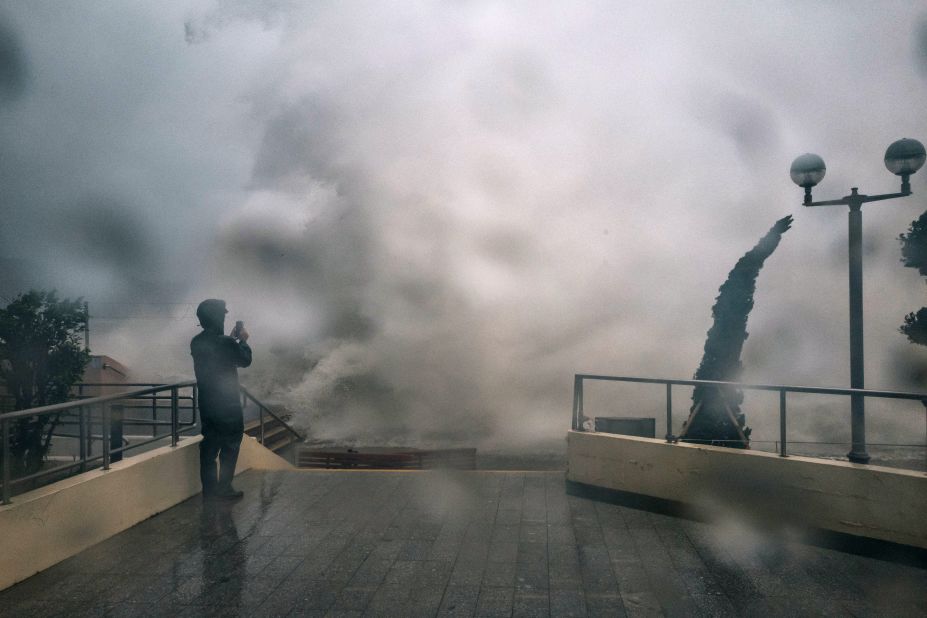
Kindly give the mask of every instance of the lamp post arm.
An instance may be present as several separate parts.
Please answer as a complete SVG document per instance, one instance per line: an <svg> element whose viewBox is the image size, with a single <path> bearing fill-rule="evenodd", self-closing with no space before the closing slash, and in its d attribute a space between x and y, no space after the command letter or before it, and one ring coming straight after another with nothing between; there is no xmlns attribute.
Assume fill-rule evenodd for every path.
<svg viewBox="0 0 927 618"><path fill-rule="evenodd" d="M807 207L819 206L842 205L848 205L849 203L845 197L841 199L835 200L817 201L803 204Z"/></svg>
<svg viewBox="0 0 927 618"><path fill-rule="evenodd" d="M909 191L903 192L870 196L861 196L863 203L871 202L897 198L910 196L912 193Z"/></svg>
<svg viewBox="0 0 927 618"><path fill-rule="evenodd" d="M873 195L865 195L856 193L854 188L854 193L841 199L810 202L803 204L807 207L820 206L843 205L851 206L871 202L906 197L912 194L909 190L896 193Z"/></svg>

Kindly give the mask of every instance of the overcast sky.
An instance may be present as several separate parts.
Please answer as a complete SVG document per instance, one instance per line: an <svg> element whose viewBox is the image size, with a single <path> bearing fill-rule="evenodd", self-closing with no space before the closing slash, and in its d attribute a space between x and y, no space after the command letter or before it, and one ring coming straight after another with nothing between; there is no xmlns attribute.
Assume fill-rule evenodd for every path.
<svg viewBox="0 0 927 618"><path fill-rule="evenodd" d="M927 11L918 2L289 2L285 0L158 2L4 0L0 5L0 295L49 286L92 303L91 348L128 364L140 380L192 375L187 342L198 329L191 308L204 297L222 297L251 330L256 360L245 380L302 408L318 435L427 442L458 436L486 445L560 438L569 421L573 372L689 378L698 365L716 291L735 262L783 215L796 220L760 276L744 354L745 381L846 386L848 379L846 208L805 209L787 171L794 156L811 151L823 156L829 170L815 198L898 191L898 181L882 165L885 147L903 136L927 141ZM923 278L901 265L897 237L927 206L927 172L912 176L913 197L864 207L867 387L924 390L927 356L896 332L905 314L926 304ZM662 391L609 389L591 392L592 414L659 415ZM895 406L869 427L914 428L923 436L923 409ZM775 422L761 402L746 408L749 423L762 428ZM848 434L845 406L837 402L825 425Z"/></svg>

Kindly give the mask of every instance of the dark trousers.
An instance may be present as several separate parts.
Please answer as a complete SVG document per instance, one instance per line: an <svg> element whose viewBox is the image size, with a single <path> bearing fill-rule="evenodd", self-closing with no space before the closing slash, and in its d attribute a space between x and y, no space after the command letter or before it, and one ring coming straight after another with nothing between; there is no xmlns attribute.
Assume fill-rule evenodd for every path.
<svg viewBox="0 0 927 618"><path fill-rule="evenodd" d="M214 492L218 489L226 489L230 487L232 482L243 436L243 432L238 428L237 423L232 423L233 427L229 427L227 423L219 423L211 422L206 418L202 418L202 430L203 438L200 444L200 476L204 495ZM217 474L216 460L218 456L219 465Z"/></svg>

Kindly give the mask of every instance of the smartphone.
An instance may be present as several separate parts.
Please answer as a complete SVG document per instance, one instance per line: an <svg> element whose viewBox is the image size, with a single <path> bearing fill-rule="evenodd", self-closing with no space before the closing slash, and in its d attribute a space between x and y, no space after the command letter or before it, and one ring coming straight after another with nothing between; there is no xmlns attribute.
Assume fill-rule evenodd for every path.
<svg viewBox="0 0 927 618"><path fill-rule="evenodd" d="M238 320L240 321L236 321L235 325L231 334L232 337L237 339L239 335L241 330L243 329L244 325L243 321Z"/></svg>

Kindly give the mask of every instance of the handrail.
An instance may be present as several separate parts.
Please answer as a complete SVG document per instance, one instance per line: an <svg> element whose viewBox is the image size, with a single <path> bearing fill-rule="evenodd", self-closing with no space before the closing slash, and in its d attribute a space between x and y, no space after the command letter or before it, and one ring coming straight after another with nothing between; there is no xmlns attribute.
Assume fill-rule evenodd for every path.
<svg viewBox="0 0 927 618"><path fill-rule="evenodd" d="M181 436L197 428L198 388L195 379L168 384L134 383L85 383L78 385L78 398L84 387L111 387L140 386L145 387L17 411L0 413L0 446L2 453L2 504L11 504L11 485L63 473L78 467L83 472L93 463L102 461L103 470L108 470L115 454L117 460L123 452L169 438L173 447L177 445ZM57 466L15 479L11 479L10 424L18 419L63 413L77 414L77 419L64 419L64 425L78 425L79 461ZM161 421L153 416L151 420L132 418L123 420L120 414L114 421L112 411L124 409L148 409L148 406L115 405L133 399L151 401L152 415L160 407L159 400L170 401L170 421ZM120 434L113 432L114 426L121 428L122 424L151 426L153 435L150 439L114 448L110 442ZM249 399L258 406L260 419L260 443L264 443L265 413L302 442L303 436L242 386L241 397ZM91 441L96 438L102 442L102 454L95 456L90 455ZM180 410L193 410L193 422L180 422ZM170 425L170 433L156 435L155 427ZM179 395L179 389L192 388L192 395ZM90 431L92 424L101 426L99 436ZM96 416L91 409L100 405L100 415ZM190 405L181 406L180 401L190 401Z"/></svg>
<svg viewBox="0 0 927 618"><path fill-rule="evenodd" d="M260 437L259 441L262 445L264 442L264 420L263 416L265 412L278 422L299 440L304 442L304 437L297 431L260 401L242 385L240 389L243 396L249 399L257 405L259 409Z"/></svg>
<svg viewBox="0 0 927 618"><path fill-rule="evenodd" d="M240 386L240 391L246 398L251 400L259 409L261 432L260 443L264 443L264 424L263 417L264 413L269 415L288 431L301 441L305 439L300 433L274 412L243 386ZM82 387L144 386L153 387L159 390L164 390L164 385L158 385L151 383L111 383L107 382L91 383L84 382L76 386ZM133 391L125 391L118 394L108 395L106 397L125 398L133 398L154 393ZM191 385L195 385L195 380L176 384L180 388ZM144 421L136 424L147 425L163 424L155 421ZM93 405L96 399L82 399L82 404ZM194 399L192 397L178 396L178 400ZM141 405L134 408L143 409Z"/></svg>
<svg viewBox="0 0 927 618"><path fill-rule="evenodd" d="M138 396L150 394L172 388L183 388L197 385L195 380L187 381L134 390L55 404L0 414L0 419L9 420L65 411L71 408L78 408L82 406L91 406L117 400L134 398Z"/></svg>
<svg viewBox="0 0 927 618"><path fill-rule="evenodd" d="M105 387L128 386L162 386L166 383L146 382L81 382L73 385L79 387Z"/></svg>
<svg viewBox="0 0 927 618"><path fill-rule="evenodd" d="M787 457L787 416L786 393L798 393L850 396L854 395L866 397L920 401L927 408L927 393L919 393L895 391L844 388L757 384L710 380L650 378L588 374L574 374L572 430L577 431L585 431L583 424L585 417L583 413L583 381L588 380L629 382L634 383L663 384L666 388L666 420L667 430L665 438L668 443L677 442L678 438L672 434L672 386L704 386L721 388L726 387L747 390L771 391L779 393L780 423L780 456Z"/></svg>
<svg viewBox="0 0 927 618"><path fill-rule="evenodd" d="M180 424L179 388L193 388L192 405L183 409L192 410L195 420L197 409L197 384L194 379L170 384L155 385L116 393L0 414L0 430L2 434L2 504L11 504L12 485L56 474L78 467L83 471L88 469L88 465L101 459L103 469L108 470L114 454L119 458L124 451L170 437L172 447L177 445L181 435L197 427L195 422ZM62 413L76 413L79 430L79 440L80 460L68 465L57 466L48 470L44 470L16 479L11 479L11 446L10 433L11 423L18 419ZM171 411L171 432L128 446L112 447L114 421L112 409L121 407L112 403L159 393L163 391L170 391L160 399L170 399ZM92 409L100 405L102 418L100 422L102 449L101 455L94 457L90 456L89 442L93 437L90 426L95 423ZM152 396L153 404L156 398Z"/></svg>
<svg viewBox="0 0 927 618"><path fill-rule="evenodd" d="M703 380L693 380L612 376L589 374L576 374L576 378L613 381L666 384L690 386L714 386L753 390L779 391L837 395L862 395L883 398L890 398L920 400L927 401L927 393L862 389L827 387L814 387L791 385L778 385L756 384L723 381Z"/></svg>

